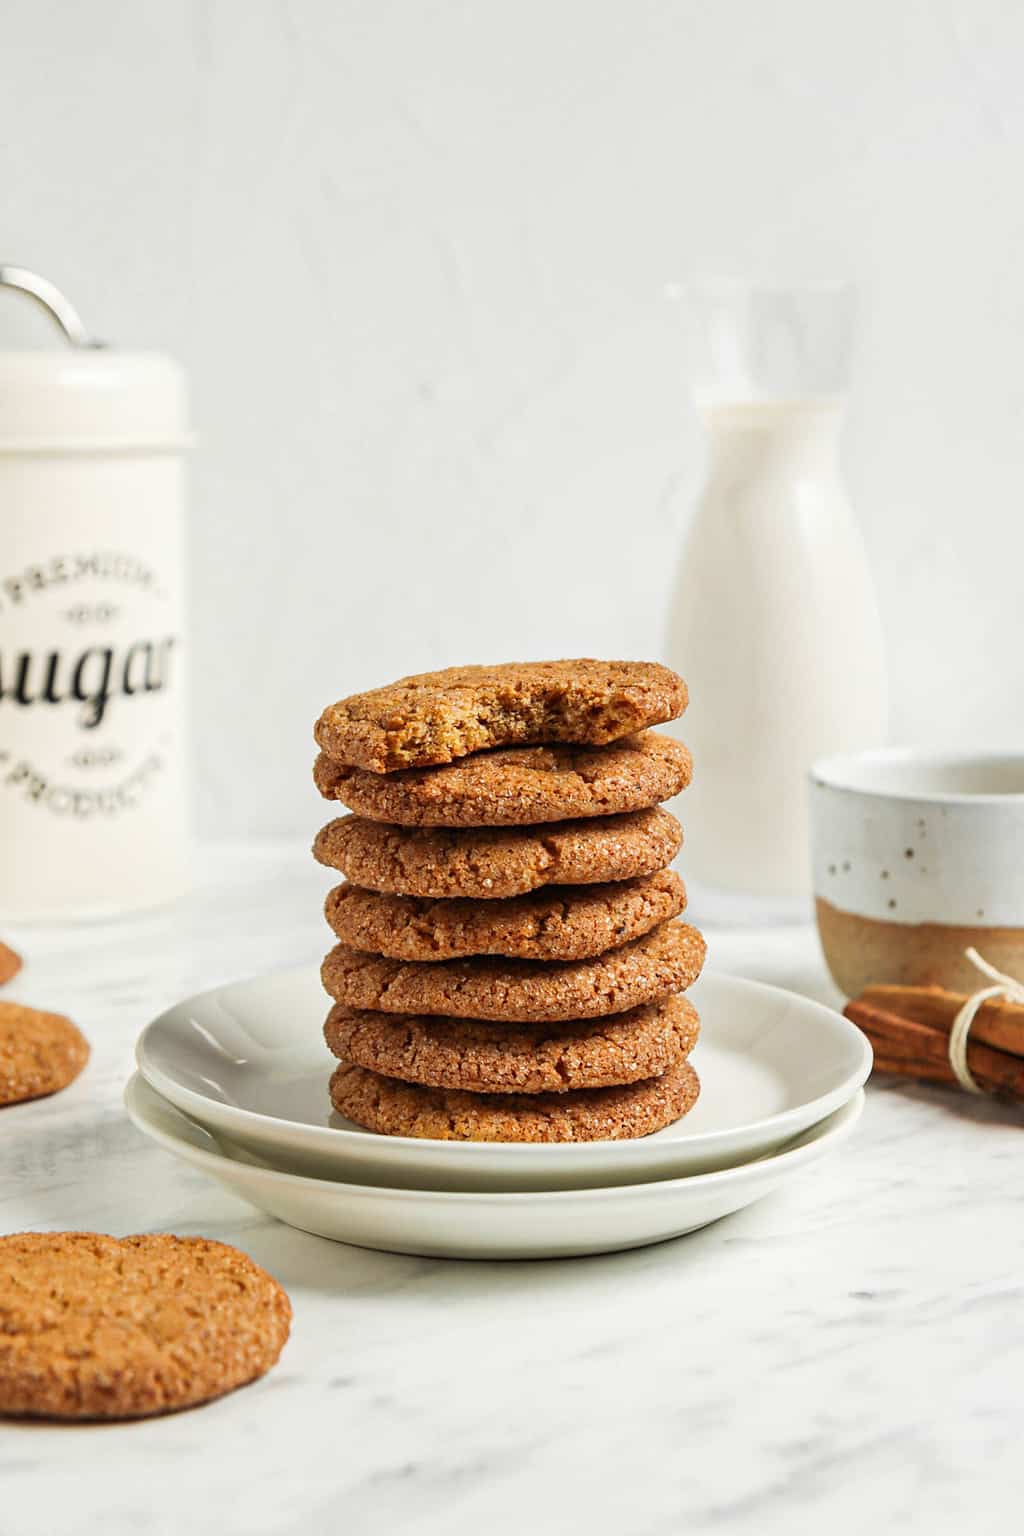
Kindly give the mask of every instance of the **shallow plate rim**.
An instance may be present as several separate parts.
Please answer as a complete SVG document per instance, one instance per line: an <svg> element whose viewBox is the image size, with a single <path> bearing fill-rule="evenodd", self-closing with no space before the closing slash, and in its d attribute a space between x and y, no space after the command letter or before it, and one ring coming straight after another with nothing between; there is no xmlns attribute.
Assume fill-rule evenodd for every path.
<svg viewBox="0 0 1024 1536"><path fill-rule="evenodd" d="M702 1192L759 1173L767 1174L800 1165L806 1155L856 1127L863 1111L866 1095L862 1085L837 1110L802 1131L800 1143L725 1169L629 1184L615 1184L566 1189L457 1191L408 1189L373 1183L359 1184L295 1173L242 1162L225 1153L215 1153L189 1145L187 1159L214 1172L223 1163L247 1177L296 1190L333 1191L351 1198L383 1198L389 1201L412 1199L421 1204L454 1201L465 1206L473 1202L498 1200L517 1204L541 1199L544 1204L583 1198L601 1200L650 1198L652 1192L667 1196L674 1192ZM126 1085L122 1099L127 1113L139 1132L178 1156L173 1150L185 1140L152 1126L137 1103L140 1085L159 1099L164 1098L136 1071ZM181 1113L171 1101L166 1101L175 1112Z"/></svg>
<svg viewBox="0 0 1024 1536"><path fill-rule="evenodd" d="M482 1146L510 1163L546 1160L558 1155L558 1148L572 1148L579 1160L598 1161L611 1155L626 1159L647 1140L555 1143L490 1143L397 1136L381 1136L369 1130L309 1125L233 1105L205 1096L171 1078L146 1057L147 1037L178 1011L239 985L262 979L308 976L315 967L304 965L273 971L262 977L246 977L192 994L165 1009L145 1026L136 1041L135 1058L138 1071L161 1096L202 1123L205 1107L210 1105L237 1123L242 1134L247 1126L260 1126L307 1145L328 1136L336 1146L372 1138L375 1147L382 1145L408 1152L428 1152L454 1158L478 1155ZM866 1082L873 1064L872 1046L861 1030L835 1009L784 987L712 969L702 974L701 981L727 985L754 994L770 993L822 1011L832 1022L840 1021L850 1041L859 1047L860 1060L843 1081L823 1094L775 1114L731 1128L700 1132L686 1139L686 1147L695 1157L712 1152L719 1143L740 1133L751 1139L778 1134L779 1140L825 1118L844 1103Z"/></svg>

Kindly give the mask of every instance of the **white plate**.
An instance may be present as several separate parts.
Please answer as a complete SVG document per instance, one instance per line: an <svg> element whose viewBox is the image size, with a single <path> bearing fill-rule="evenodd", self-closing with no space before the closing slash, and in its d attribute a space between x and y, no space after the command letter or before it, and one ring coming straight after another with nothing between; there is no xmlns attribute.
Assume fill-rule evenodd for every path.
<svg viewBox="0 0 1024 1536"><path fill-rule="evenodd" d="M845 1106L795 1140L790 1149L737 1168L693 1176L603 1188L523 1192L460 1192L404 1189L348 1183L284 1173L227 1155L209 1132L174 1108L135 1074L126 1088L125 1104L136 1127L167 1150L199 1168L258 1209L304 1231L362 1247L428 1256L477 1259L570 1257L642 1246L679 1236L739 1210L770 1193L844 1139L859 1118L865 1097L861 1089Z"/></svg>
<svg viewBox="0 0 1024 1536"><path fill-rule="evenodd" d="M561 1189L632 1183L734 1166L773 1151L847 1102L869 1076L871 1048L857 1027L827 1007L771 986L724 975L706 974L690 993L703 1018L701 1038L693 1059L702 1081L701 1099L691 1113L658 1134L639 1140L565 1144L517 1145L386 1137L366 1131L333 1113L327 1093L332 1061L321 1036L327 1005L315 967L308 967L224 986L178 1004L151 1023L139 1039L136 1055L140 1072L159 1093L235 1148L247 1150L291 1171L411 1189Z"/></svg>

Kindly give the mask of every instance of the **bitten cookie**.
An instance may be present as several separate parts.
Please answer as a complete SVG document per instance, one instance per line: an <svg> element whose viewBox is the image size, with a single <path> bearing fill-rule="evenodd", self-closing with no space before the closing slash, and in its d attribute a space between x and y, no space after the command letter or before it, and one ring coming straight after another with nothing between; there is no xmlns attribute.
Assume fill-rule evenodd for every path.
<svg viewBox="0 0 1024 1536"><path fill-rule="evenodd" d="M0 1107L54 1093L67 1086L80 1074L89 1057L89 1045L77 1027L66 1017L11 1002L0 1002Z"/></svg>
<svg viewBox="0 0 1024 1536"><path fill-rule="evenodd" d="M625 880L656 872L670 864L682 845L682 830L676 818L659 808L625 814L537 827L439 829L398 827L350 815L335 819L321 829L313 845L314 856L322 864L339 870L355 885L387 893L437 899L503 899L557 884L576 885Z"/></svg>
<svg viewBox="0 0 1024 1536"><path fill-rule="evenodd" d="M0 986L12 979L22 967L21 957L12 949L0 941Z"/></svg>
<svg viewBox="0 0 1024 1536"><path fill-rule="evenodd" d="M669 870L635 880L581 888L561 887L504 900L480 902L471 899L437 900L384 895L348 884L337 885L328 895L324 911L329 925L340 940L351 948L401 960L430 961L476 955L494 955L530 959L571 960L596 955L643 935L662 922L679 915L687 901L682 879Z"/></svg>
<svg viewBox="0 0 1024 1536"><path fill-rule="evenodd" d="M424 1138L511 1142L571 1142L636 1138L651 1134L676 1121L696 1104L700 1087L696 1071L684 1060L659 1077L629 1085L546 1095L481 1095L462 1091L432 1089L395 1080L347 1063L340 1065L331 1078L330 1095L335 1110L365 1128L384 1134Z"/></svg>
<svg viewBox="0 0 1024 1536"><path fill-rule="evenodd" d="M661 664L582 659L534 663L459 667L406 677L388 686L346 698L324 709L314 731L320 749L337 761L377 773L448 763L477 751L532 742L565 742L601 745L679 716L688 704L683 680Z"/></svg>
<svg viewBox="0 0 1024 1536"><path fill-rule="evenodd" d="M697 1041L700 1026L695 1008L684 998L676 996L601 1020L563 1025L511 1025L481 1021L354 1011L335 1004L325 1024L324 1035L329 1048L338 1058L388 1076L427 1086L487 1093L555 1093L625 1084L660 1075L689 1055Z"/></svg>
<svg viewBox="0 0 1024 1536"><path fill-rule="evenodd" d="M502 826L595 817L649 808L676 795L689 784L692 772L691 758L683 743L652 731L606 747L534 746L485 752L448 766L410 770L386 776L344 766L321 753L314 767L314 779L323 797L339 801L362 817L407 826Z"/></svg>
<svg viewBox="0 0 1024 1536"><path fill-rule="evenodd" d="M687 988L699 977L706 946L698 930L677 921L663 924L645 936L595 958L572 962L549 962L476 958L438 962L407 963L368 955L339 944L324 960L321 972L324 987L335 1000L349 1007L387 1012L522 1022L583 1019L618 1013Z"/></svg>
<svg viewBox="0 0 1024 1536"><path fill-rule="evenodd" d="M22 1233L0 1238L0 1414L75 1419L125 1419L163 1413L201 1403L257 1379L275 1363L288 1336L291 1317L289 1298L277 1282L241 1251L217 1242L162 1234L121 1238L73 1232L48 1234Z"/></svg>

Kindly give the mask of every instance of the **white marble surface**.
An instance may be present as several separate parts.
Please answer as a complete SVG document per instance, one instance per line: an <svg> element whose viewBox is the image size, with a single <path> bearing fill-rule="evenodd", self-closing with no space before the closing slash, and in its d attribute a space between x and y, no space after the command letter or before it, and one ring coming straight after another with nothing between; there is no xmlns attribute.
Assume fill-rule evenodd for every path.
<svg viewBox="0 0 1024 1536"><path fill-rule="evenodd" d="M1014 1528L1024 1487L1020 1408L1024 1363L1024 1236L1020 1117L949 1093L877 1084L854 1141L784 1194L691 1237L633 1254L553 1263L466 1264L388 1256L328 1243L268 1221L142 1139L119 1106L138 1027L182 994L243 974L315 957L324 947L317 902L326 880L300 849L206 850L200 891L179 911L112 926L13 934L30 959L13 995L73 1014L95 1046L90 1069L68 1093L0 1115L0 1229L94 1228L118 1233L156 1229L209 1235L241 1245L288 1286L295 1308L294 1332L279 1366L263 1382L199 1411L133 1425L67 1428L9 1423L0 1427L0 1533L79 1533L297 1533L321 1529L429 1536L580 1531L636 1536L682 1530L764 1536L805 1531L1004 1532ZM810 930L711 931L713 963L829 997Z"/></svg>

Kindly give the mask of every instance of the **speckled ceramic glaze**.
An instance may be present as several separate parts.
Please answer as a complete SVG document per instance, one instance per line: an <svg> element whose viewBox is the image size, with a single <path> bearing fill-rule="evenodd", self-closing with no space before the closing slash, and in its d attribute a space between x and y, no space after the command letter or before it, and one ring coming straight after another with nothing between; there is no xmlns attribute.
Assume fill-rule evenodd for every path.
<svg viewBox="0 0 1024 1536"><path fill-rule="evenodd" d="M938 984L963 993L977 989L980 977L962 953L971 944L999 968L1024 978L1024 753L946 754L895 750L834 757L816 762L810 773L810 809L814 892L819 933L830 970L839 987L849 996L874 983Z"/></svg>

